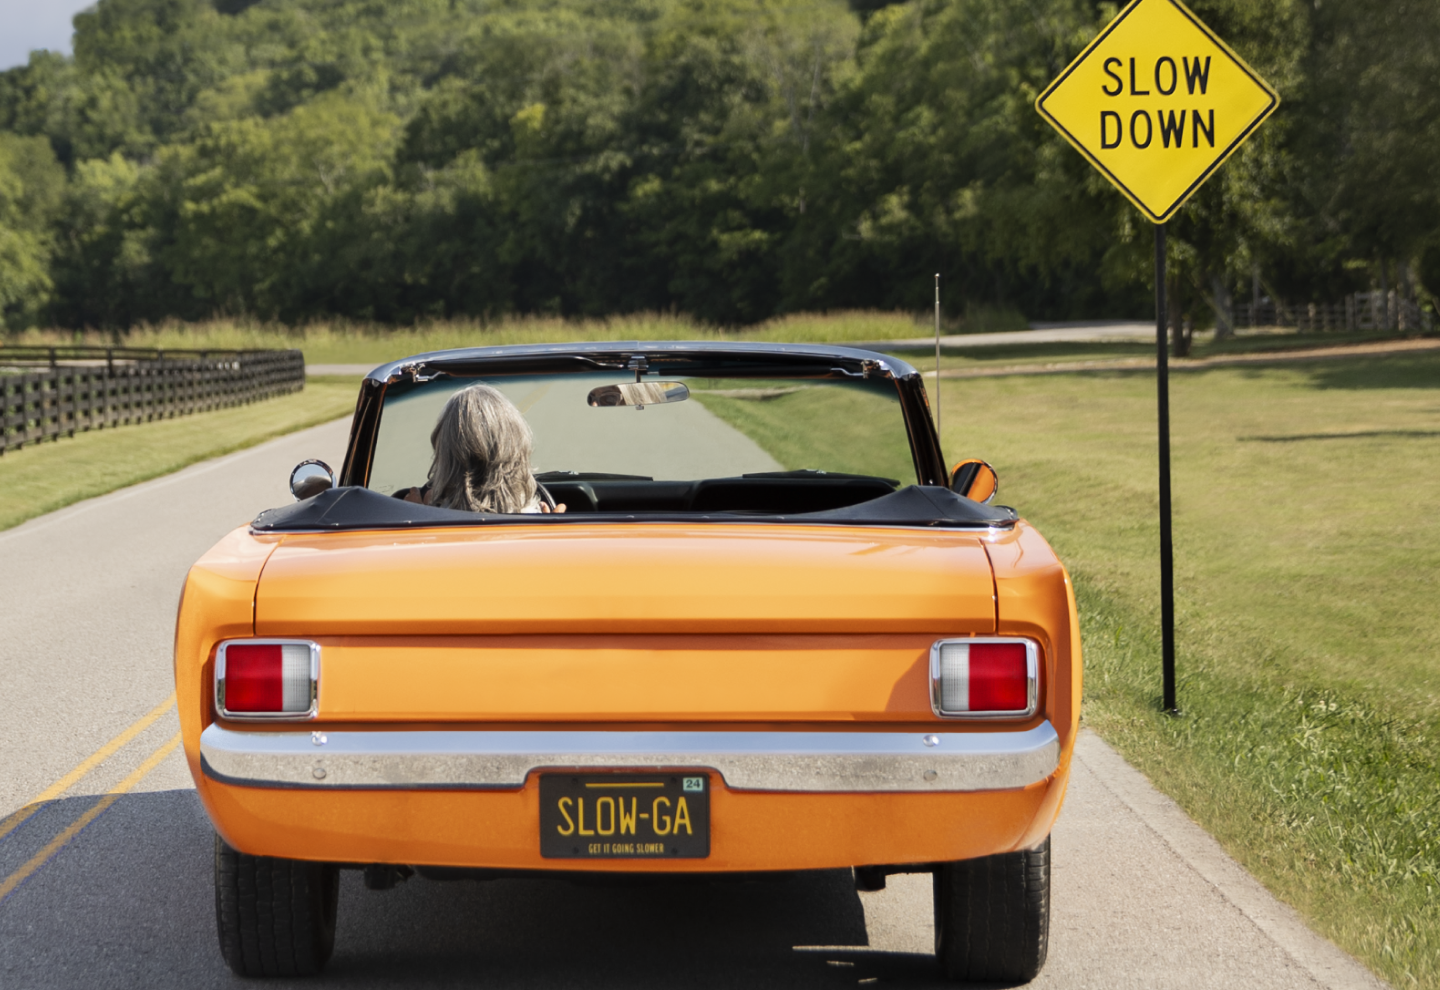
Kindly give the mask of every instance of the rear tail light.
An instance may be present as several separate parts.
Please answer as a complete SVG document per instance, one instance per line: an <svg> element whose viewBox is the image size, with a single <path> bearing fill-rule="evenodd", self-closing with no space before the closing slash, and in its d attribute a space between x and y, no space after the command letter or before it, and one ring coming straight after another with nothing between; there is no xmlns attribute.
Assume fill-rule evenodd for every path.
<svg viewBox="0 0 1440 990"><path fill-rule="evenodd" d="M931 649L932 708L941 717L1024 717L1035 714L1038 694L1038 647L1030 639L976 639L937 641Z"/></svg>
<svg viewBox="0 0 1440 990"><path fill-rule="evenodd" d="M218 646L215 669L215 703L218 714L225 718L305 719L315 717L318 694L319 645L306 641L237 640L223 643Z"/></svg>

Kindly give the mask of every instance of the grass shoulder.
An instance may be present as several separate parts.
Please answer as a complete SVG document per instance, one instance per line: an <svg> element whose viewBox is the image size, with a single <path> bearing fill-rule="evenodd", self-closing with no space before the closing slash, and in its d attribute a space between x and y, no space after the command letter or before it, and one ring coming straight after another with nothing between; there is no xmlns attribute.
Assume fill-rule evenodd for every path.
<svg viewBox="0 0 1440 990"><path fill-rule="evenodd" d="M181 417L81 433L7 452L0 459L0 529L7 529L31 518L86 499L179 470L187 465L263 442L274 437L345 416L354 409L358 381L344 378L311 378L303 391L282 397Z"/></svg>

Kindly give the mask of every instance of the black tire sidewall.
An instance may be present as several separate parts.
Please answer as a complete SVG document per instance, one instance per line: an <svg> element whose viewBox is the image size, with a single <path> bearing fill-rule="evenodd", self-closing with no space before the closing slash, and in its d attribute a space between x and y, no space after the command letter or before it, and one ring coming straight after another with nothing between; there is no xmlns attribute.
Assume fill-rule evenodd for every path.
<svg viewBox="0 0 1440 990"><path fill-rule="evenodd" d="M244 977L302 976L318 974L334 952L340 876L336 865L247 855L230 847L217 834L215 849L215 885L217 934L222 955L233 972Z"/></svg>
<svg viewBox="0 0 1440 990"><path fill-rule="evenodd" d="M1050 866L1050 841L1049 837L1033 849L937 865L933 881L936 958L947 978L959 981L1028 982L1040 973L1048 954Z"/></svg>

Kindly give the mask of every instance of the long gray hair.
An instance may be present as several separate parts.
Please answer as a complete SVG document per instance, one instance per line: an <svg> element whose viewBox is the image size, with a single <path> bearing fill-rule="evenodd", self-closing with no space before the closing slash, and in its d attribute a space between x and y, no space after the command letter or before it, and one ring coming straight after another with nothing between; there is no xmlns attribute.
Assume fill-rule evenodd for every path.
<svg viewBox="0 0 1440 990"><path fill-rule="evenodd" d="M435 506L481 512L512 513L538 510L537 485L531 472L532 430L517 408L499 390L484 384L475 384L454 393L444 406L430 437L434 455L429 475L429 500Z"/></svg>

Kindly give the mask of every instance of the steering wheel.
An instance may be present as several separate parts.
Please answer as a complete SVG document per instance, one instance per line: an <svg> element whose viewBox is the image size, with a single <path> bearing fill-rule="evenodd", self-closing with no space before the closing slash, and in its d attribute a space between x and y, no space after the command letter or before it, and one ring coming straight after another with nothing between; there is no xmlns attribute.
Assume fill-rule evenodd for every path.
<svg viewBox="0 0 1440 990"><path fill-rule="evenodd" d="M548 507L551 513L557 513L557 503L551 494L544 486L537 481L536 484L538 494L543 504Z"/></svg>

